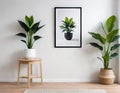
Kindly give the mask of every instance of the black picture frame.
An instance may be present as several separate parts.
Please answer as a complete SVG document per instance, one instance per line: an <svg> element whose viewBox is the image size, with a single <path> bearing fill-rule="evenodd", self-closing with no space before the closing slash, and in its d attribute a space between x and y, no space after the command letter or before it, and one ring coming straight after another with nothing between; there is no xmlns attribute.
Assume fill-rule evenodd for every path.
<svg viewBox="0 0 120 93"><path fill-rule="evenodd" d="M54 47L57 48L81 48L82 46L82 7L54 7L54 28L55 26L54 31L55 31L54 34ZM71 35L73 36L71 40L68 40L64 38L65 36L64 34L63 36L61 35L66 33L62 33L62 30L60 33L61 28L60 27L60 23L61 25L63 20L64 21L66 16L67 17L70 19L71 17L75 23L75 28L76 26L74 33Z"/></svg>

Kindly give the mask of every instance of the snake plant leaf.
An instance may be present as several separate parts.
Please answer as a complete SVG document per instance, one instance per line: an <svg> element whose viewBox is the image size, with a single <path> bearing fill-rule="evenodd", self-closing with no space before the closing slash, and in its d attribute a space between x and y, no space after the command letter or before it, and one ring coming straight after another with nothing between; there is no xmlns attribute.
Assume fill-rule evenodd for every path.
<svg viewBox="0 0 120 93"><path fill-rule="evenodd" d="M106 27L108 32L111 32L114 27L115 21L116 21L116 17L113 15L114 16L110 16L107 20L106 23Z"/></svg>
<svg viewBox="0 0 120 93"><path fill-rule="evenodd" d="M43 37L39 36L34 36L34 39L35 41Z"/></svg>
<svg viewBox="0 0 120 93"><path fill-rule="evenodd" d="M96 43L90 42L92 43L88 43L91 45L97 48L102 51L103 49L103 47Z"/></svg>
<svg viewBox="0 0 120 93"><path fill-rule="evenodd" d="M111 49L112 50L113 50L117 49L120 45L120 44L116 44L112 46Z"/></svg>
<svg viewBox="0 0 120 93"><path fill-rule="evenodd" d="M15 35L19 36L24 37L26 38L26 34L24 33L19 33Z"/></svg>
<svg viewBox="0 0 120 93"><path fill-rule="evenodd" d="M120 37L120 35L115 36L112 40L112 42L113 42L119 39Z"/></svg>
<svg viewBox="0 0 120 93"><path fill-rule="evenodd" d="M23 42L26 44L26 41L24 40L20 40Z"/></svg>
<svg viewBox="0 0 120 93"><path fill-rule="evenodd" d="M116 35L117 37L119 30L120 29L118 29L111 31L107 36L107 42L110 43L112 42Z"/></svg>
<svg viewBox="0 0 120 93"><path fill-rule="evenodd" d="M107 43L106 42L106 39L104 37L97 33L91 32L88 33L91 35L92 35L92 37L98 40L103 44Z"/></svg>
<svg viewBox="0 0 120 93"><path fill-rule="evenodd" d="M112 58L119 56L118 55L118 53L114 53L109 56Z"/></svg>
<svg viewBox="0 0 120 93"><path fill-rule="evenodd" d="M19 23L22 28L27 32L29 31L29 29L25 23L21 21L18 20Z"/></svg>

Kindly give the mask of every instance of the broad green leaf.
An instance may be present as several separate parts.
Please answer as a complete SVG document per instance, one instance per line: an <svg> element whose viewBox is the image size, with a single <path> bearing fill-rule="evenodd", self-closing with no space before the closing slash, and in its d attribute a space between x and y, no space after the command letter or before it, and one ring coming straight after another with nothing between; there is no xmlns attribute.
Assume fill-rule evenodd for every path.
<svg viewBox="0 0 120 93"><path fill-rule="evenodd" d="M62 32L65 32L66 30L67 29L63 29Z"/></svg>
<svg viewBox="0 0 120 93"><path fill-rule="evenodd" d="M43 26L38 27L35 32L35 33L39 30L45 26L46 25L41 25Z"/></svg>
<svg viewBox="0 0 120 93"><path fill-rule="evenodd" d="M32 15L29 19L30 23L30 26L32 26L34 22L34 19Z"/></svg>
<svg viewBox="0 0 120 93"><path fill-rule="evenodd" d="M63 33L64 31L69 32L73 31L73 28L75 28L75 24L73 20L73 18L64 17L66 18L63 20L62 21L62 25L59 27L62 29Z"/></svg>
<svg viewBox="0 0 120 93"><path fill-rule="evenodd" d="M68 17L65 17L65 21L68 23L69 20Z"/></svg>
<svg viewBox="0 0 120 93"><path fill-rule="evenodd" d="M66 28L62 25L59 27L62 29Z"/></svg>
<svg viewBox="0 0 120 93"><path fill-rule="evenodd" d="M113 58L119 55L117 54L119 53L114 53L109 56L112 58Z"/></svg>
<svg viewBox="0 0 120 93"><path fill-rule="evenodd" d="M24 37L26 38L26 34L22 33L19 33L15 35L19 36Z"/></svg>
<svg viewBox="0 0 120 93"><path fill-rule="evenodd" d="M31 29L31 31L32 29L35 33L38 27L40 22L38 22L34 24Z"/></svg>
<svg viewBox="0 0 120 93"><path fill-rule="evenodd" d="M25 23L26 23L28 27L30 27L29 24L29 17L27 16L25 16Z"/></svg>
<svg viewBox="0 0 120 93"><path fill-rule="evenodd" d="M111 31L107 36L107 42L110 42L108 43L112 42L116 35L117 37L119 30L120 29L118 29Z"/></svg>
<svg viewBox="0 0 120 93"><path fill-rule="evenodd" d="M41 25L43 26L38 27L36 31L37 31L45 26L46 25Z"/></svg>
<svg viewBox="0 0 120 93"><path fill-rule="evenodd" d="M112 46L111 49L112 50L113 50L117 49L120 45L120 44L116 44Z"/></svg>
<svg viewBox="0 0 120 93"><path fill-rule="evenodd" d="M73 18L70 18L69 21L71 24L73 20Z"/></svg>
<svg viewBox="0 0 120 93"><path fill-rule="evenodd" d="M101 50L103 50L103 47L96 43L92 43L94 42L90 43L89 44Z"/></svg>
<svg viewBox="0 0 120 93"><path fill-rule="evenodd" d="M90 32L88 33L91 34L93 38L97 39L98 40L103 44L105 44L106 40L106 39L99 34L98 33Z"/></svg>
<svg viewBox="0 0 120 93"><path fill-rule="evenodd" d="M119 39L120 37L120 35L118 35L114 37L111 42L113 42Z"/></svg>
<svg viewBox="0 0 120 93"><path fill-rule="evenodd" d="M33 16L27 17L29 16L25 16L25 21L27 25L29 28L32 27L33 23L34 23L34 19Z"/></svg>
<svg viewBox="0 0 120 93"><path fill-rule="evenodd" d="M110 16L107 20L106 23L106 27L108 32L111 32L114 27L115 22L116 20L116 16L112 15L114 16Z"/></svg>
<svg viewBox="0 0 120 93"><path fill-rule="evenodd" d="M39 36L34 36L34 39L35 41L43 37Z"/></svg>
<svg viewBox="0 0 120 93"><path fill-rule="evenodd" d="M63 22L63 25L67 24L66 23L63 19L61 22Z"/></svg>
<svg viewBox="0 0 120 93"><path fill-rule="evenodd" d="M24 40L20 40L23 42L26 44L26 41Z"/></svg>
<svg viewBox="0 0 120 93"><path fill-rule="evenodd" d="M21 21L18 20L19 23L22 28L27 32L29 31L29 29L25 23Z"/></svg>

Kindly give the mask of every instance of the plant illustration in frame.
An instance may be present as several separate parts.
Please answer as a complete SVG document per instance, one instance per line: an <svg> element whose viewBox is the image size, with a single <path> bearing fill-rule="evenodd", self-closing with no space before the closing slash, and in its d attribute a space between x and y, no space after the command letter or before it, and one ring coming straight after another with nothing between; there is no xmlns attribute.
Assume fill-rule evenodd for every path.
<svg viewBox="0 0 120 93"><path fill-rule="evenodd" d="M62 21L62 25L60 27L62 30L62 32L66 32L64 34L65 39L67 40L71 40L73 36L73 33L71 33L75 30L73 30L75 27L75 21L74 23L73 18L64 17L66 18L63 20Z"/></svg>
<svg viewBox="0 0 120 93"><path fill-rule="evenodd" d="M82 8L80 7L55 7L54 10L55 8L54 12L55 11L55 35L54 39L55 43L54 42L55 48L81 48L82 46Z"/></svg>

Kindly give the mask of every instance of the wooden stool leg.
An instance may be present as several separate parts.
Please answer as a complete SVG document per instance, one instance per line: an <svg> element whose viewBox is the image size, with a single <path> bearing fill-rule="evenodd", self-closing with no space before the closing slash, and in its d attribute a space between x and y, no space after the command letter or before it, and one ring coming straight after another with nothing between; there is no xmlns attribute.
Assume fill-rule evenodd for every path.
<svg viewBox="0 0 120 93"><path fill-rule="evenodd" d="M32 74L32 63L31 65L31 76ZM31 84L32 82L32 77L30 80Z"/></svg>
<svg viewBox="0 0 120 93"><path fill-rule="evenodd" d="M30 87L30 82L31 76L30 78L31 74L31 65L32 64L28 63L28 87Z"/></svg>
<svg viewBox="0 0 120 93"><path fill-rule="evenodd" d="M42 71L42 65L40 61L40 71L41 83L43 83Z"/></svg>
<svg viewBox="0 0 120 93"><path fill-rule="evenodd" d="M19 84L20 74L20 65L21 65L19 61L18 69L18 73L17 84Z"/></svg>

